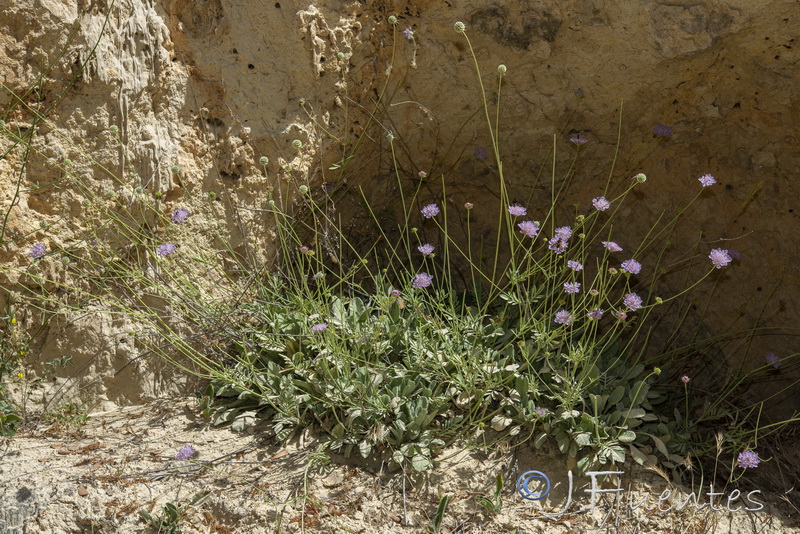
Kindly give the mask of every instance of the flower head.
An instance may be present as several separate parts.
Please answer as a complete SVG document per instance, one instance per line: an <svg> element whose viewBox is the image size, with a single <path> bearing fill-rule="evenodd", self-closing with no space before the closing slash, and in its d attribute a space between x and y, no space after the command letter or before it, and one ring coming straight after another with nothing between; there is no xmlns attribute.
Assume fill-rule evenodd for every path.
<svg viewBox="0 0 800 534"><path fill-rule="evenodd" d="M327 329L328 325L329 324L322 322L324 323L319 323L312 326L310 330L312 334L322 333L323 332Z"/></svg>
<svg viewBox="0 0 800 534"><path fill-rule="evenodd" d="M535 238L538 234L540 228L535 222L531 221L522 221L524 222L518 223L519 231L526 236L531 238Z"/></svg>
<svg viewBox="0 0 800 534"><path fill-rule="evenodd" d="M567 266L572 270L577 272L583 270L584 266L580 263L574 260L570 260L567 262Z"/></svg>
<svg viewBox="0 0 800 534"><path fill-rule="evenodd" d="M652 129L653 133L658 137L669 137L672 135L673 129L672 127L667 125L661 124L656 124Z"/></svg>
<svg viewBox="0 0 800 534"><path fill-rule="evenodd" d="M568 240L572 234L572 230L570 226L565 226L555 229L555 236L563 240Z"/></svg>
<svg viewBox="0 0 800 534"><path fill-rule="evenodd" d="M424 255L427 256L433 253L435 247L434 246L427 243L417 247L420 252Z"/></svg>
<svg viewBox="0 0 800 534"><path fill-rule="evenodd" d="M611 241L601 241L602 244L608 251L613 252L618 252L623 250L624 249L615 242Z"/></svg>
<svg viewBox="0 0 800 534"><path fill-rule="evenodd" d="M780 368L781 364L780 358L774 353L771 352L767 354L766 353L765 358L766 362L774 368L776 369Z"/></svg>
<svg viewBox="0 0 800 534"><path fill-rule="evenodd" d="M412 287L419 289L426 288L430 286L432 282L433 276L424 272L416 274L412 282Z"/></svg>
<svg viewBox="0 0 800 534"><path fill-rule="evenodd" d="M685 384L689 382L690 382L690 377L686 375L684 375L680 377L681 382L682 382Z"/></svg>
<svg viewBox="0 0 800 534"><path fill-rule="evenodd" d="M464 204L464 208L468 210L472 209L474 206L474 204L470 202L465 202Z"/></svg>
<svg viewBox="0 0 800 534"><path fill-rule="evenodd" d="M719 269L729 264L733 260L726 249L712 249L708 257L709 257L713 265L718 269Z"/></svg>
<svg viewBox="0 0 800 534"><path fill-rule="evenodd" d="M474 150L474 154L477 159L481 161L485 161L488 155L486 149L482 146L476 146Z"/></svg>
<svg viewBox="0 0 800 534"><path fill-rule="evenodd" d="M548 409L540 406L534 409L535 414L540 417L544 417L550 413Z"/></svg>
<svg viewBox="0 0 800 534"><path fill-rule="evenodd" d="M604 211L610 208L610 202L603 196L592 199L592 203L595 209L599 211Z"/></svg>
<svg viewBox="0 0 800 534"><path fill-rule="evenodd" d="M621 267L623 270L631 274L638 274L641 270L641 264L637 261L633 259L630 259L622 262Z"/></svg>
<svg viewBox="0 0 800 534"><path fill-rule="evenodd" d="M47 251L45 245L42 243L36 243L29 251L29 256L32 258L39 258L45 255Z"/></svg>
<svg viewBox="0 0 800 534"><path fill-rule="evenodd" d="M401 292L400 290L394 289L392 291L391 289L390 295L393 297L400 297L402 293Z"/></svg>
<svg viewBox="0 0 800 534"><path fill-rule="evenodd" d="M516 216L524 216L528 213L527 212L526 208L518 204L514 204L508 207L508 211L511 215Z"/></svg>
<svg viewBox="0 0 800 534"><path fill-rule="evenodd" d="M708 174L706 174L697 179L701 184L703 188L708 187L717 183L715 179L712 175Z"/></svg>
<svg viewBox="0 0 800 534"><path fill-rule="evenodd" d="M401 32L406 38L408 40L409 40L413 39L414 33L411 29L412 28L407 28Z"/></svg>
<svg viewBox="0 0 800 534"><path fill-rule="evenodd" d="M573 318L571 314L566 310L561 310L555 314L555 322L559 324L568 325L572 323Z"/></svg>
<svg viewBox="0 0 800 534"><path fill-rule="evenodd" d="M576 294L580 292L580 288L581 284L578 282L565 282L563 285L565 293L570 294Z"/></svg>
<svg viewBox="0 0 800 534"><path fill-rule="evenodd" d="M160 245L157 249L158 254L163 257L168 255L176 251L178 247L173 243L167 242Z"/></svg>
<svg viewBox="0 0 800 534"><path fill-rule="evenodd" d="M421 212L424 217L429 219L434 217L440 213L440 210L436 203L432 203L425 206L421 209Z"/></svg>
<svg viewBox="0 0 800 534"><path fill-rule="evenodd" d="M617 311L615 314L615 315L619 320L623 320L627 319L627 313L626 313L623 311Z"/></svg>
<svg viewBox="0 0 800 534"><path fill-rule="evenodd" d="M744 468L755 468L759 466L760 460L757 452L753 451L743 451L745 452L739 453L737 462L739 467Z"/></svg>
<svg viewBox="0 0 800 534"><path fill-rule="evenodd" d="M587 313L587 317L592 318L590 319L598 320L602 318L604 313L604 311L600 308L594 308Z"/></svg>
<svg viewBox="0 0 800 534"><path fill-rule="evenodd" d="M571 137L570 140L573 144L579 145L579 146L587 143L589 139L583 138L579 133L579 135Z"/></svg>
<svg viewBox="0 0 800 534"><path fill-rule="evenodd" d="M185 445L179 449L175 457L176 460L187 460L191 458L197 451L193 446L189 445Z"/></svg>
<svg viewBox="0 0 800 534"><path fill-rule="evenodd" d="M308 254L312 251L311 250L308 246L303 245L298 248L298 251L303 254Z"/></svg>
<svg viewBox="0 0 800 534"><path fill-rule="evenodd" d="M623 303L630 311L635 311L642 307L642 298L637 295L637 294L632 292L624 295L623 299Z"/></svg>
<svg viewBox="0 0 800 534"><path fill-rule="evenodd" d="M184 208L178 208L173 211L171 218L172 222L179 223L183 223L190 214L188 210Z"/></svg>

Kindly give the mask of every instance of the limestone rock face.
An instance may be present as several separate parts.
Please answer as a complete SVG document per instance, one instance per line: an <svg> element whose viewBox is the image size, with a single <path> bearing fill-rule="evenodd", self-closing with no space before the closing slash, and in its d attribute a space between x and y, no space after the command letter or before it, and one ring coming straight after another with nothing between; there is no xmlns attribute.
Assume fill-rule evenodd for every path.
<svg viewBox="0 0 800 534"><path fill-rule="evenodd" d="M135 208L137 194L159 195L165 214L180 206L191 210L196 242L241 253L249 247L268 258L273 242L271 220L263 211L270 187L292 200L301 182L331 194L340 213L352 219L353 232L369 234L359 222L359 188L390 217L398 197L385 134L394 134L400 180L416 188L421 170L428 174L420 190L420 201L441 200L443 183L454 212L467 201L475 204L476 232L489 235L497 208L497 171L485 118L474 62L464 37L453 31L454 22L463 21L479 67L492 117L499 104L499 145L511 195L543 219L555 160L557 187L568 177L573 182L563 207L564 224L606 189L625 187L639 171L648 177L618 214L613 236L634 250L663 212L666 221L701 194L675 227L667 259L673 265L706 256L711 248L735 249L740 257L717 284L707 281L696 298L696 316L712 331L746 328L764 316L772 326L797 324L800 249L797 245L800 160L797 26L800 22L800 3L779 0L601 2L592 0L506 2L407 0L232 2L225 0L0 0L0 112L9 133L0 140L2 154L14 146L14 136L30 141L31 151L11 150L0 162L0 210L4 216L0 255L3 288L28 283L29 248L40 241L52 252L71 246L96 222L84 206L88 193L118 195ZM120 345L130 327L122 321L89 321L77 329L62 322L42 325L41 313L20 311L23 327L42 334L32 361L41 363L70 351L82 366L61 370L57 382L72 382L74 394L92 383L99 403L127 403L182 387L177 378L152 379L170 371ZM760 336L730 364L759 367L768 351L785 357L798 351L790 337ZM368 133L346 172L331 170L343 158L340 144L364 133ZM67 286L73 282L54 254L37 264ZM83 187L66 187L60 165L67 158ZM685 280L679 277L665 281L664 296L681 289ZM719 184L702 191L697 178L711 173ZM710 265L704 258L690 271L691 280L703 275ZM672 136L658 138L652 131L657 123L672 127ZM496 67L508 67L500 87ZM579 147L569 141L577 136L589 141ZM15 305L4 291L0 305ZM266 176L259 157L270 158Z"/></svg>

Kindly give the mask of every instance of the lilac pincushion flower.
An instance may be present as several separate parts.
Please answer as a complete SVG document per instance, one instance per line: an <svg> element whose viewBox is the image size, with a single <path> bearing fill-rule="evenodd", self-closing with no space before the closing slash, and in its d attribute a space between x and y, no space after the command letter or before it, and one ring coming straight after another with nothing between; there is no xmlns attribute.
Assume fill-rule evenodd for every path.
<svg viewBox="0 0 800 534"><path fill-rule="evenodd" d="M400 297L402 293L401 292L400 290L394 289L392 291L391 289L390 295L393 297Z"/></svg>
<svg viewBox="0 0 800 534"><path fill-rule="evenodd" d="M579 146L587 143L588 141L589 140L583 137L579 134L579 135L571 137L570 140L572 143Z"/></svg>
<svg viewBox="0 0 800 534"><path fill-rule="evenodd" d="M566 310L561 310L555 314L555 319L554 319L557 324L570 325L573 319L572 315Z"/></svg>
<svg viewBox="0 0 800 534"><path fill-rule="evenodd" d="M618 252L623 250L624 249L615 242L611 241L601 241L602 244L608 251L613 252Z"/></svg>
<svg viewBox="0 0 800 534"><path fill-rule="evenodd" d="M440 210L436 203L432 203L425 206L421 209L421 212L424 217L429 219L434 217L440 213Z"/></svg>
<svg viewBox="0 0 800 534"><path fill-rule="evenodd" d="M474 150L474 154L477 159L481 161L485 161L487 158L487 152L485 148L481 146L476 146Z"/></svg>
<svg viewBox="0 0 800 534"><path fill-rule="evenodd" d="M524 216L528 213L527 212L526 208L518 204L514 204L508 207L508 211L511 215L516 216Z"/></svg>
<svg viewBox="0 0 800 534"><path fill-rule="evenodd" d="M518 224L519 231L526 236L531 238L535 238L538 234L540 228L535 222L531 221L524 221Z"/></svg>
<svg viewBox="0 0 800 534"><path fill-rule="evenodd" d="M580 288L581 284L578 282L565 282L563 285L565 293L570 294L576 294L580 292Z"/></svg>
<svg viewBox="0 0 800 534"><path fill-rule="evenodd" d="M324 323L319 323L312 326L310 330L312 334L316 334L324 332L327 328L329 324L322 322Z"/></svg>
<svg viewBox="0 0 800 534"><path fill-rule="evenodd" d="M718 269L719 269L727 265L733 260L726 249L712 249L708 257L709 257L713 265Z"/></svg>
<svg viewBox="0 0 800 534"><path fill-rule="evenodd" d="M630 311L635 311L642 307L642 298L635 293L629 293L623 296L623 303Z"/></svg>
<svg viewBox="0 0 800 534"><path fill-rule="evenodd" d="M417 247L420 252L424 255L427 256L433 253L433 252L435 248L434 246L427 243Z"/></svg>
<svg viewBox="0 0 800 534"><path fill-rule="evenodd" d="M167 242L162 244L157 248L157 252L160 256L164 257L176 251L178 246L171 242Z"/></svg>
<svg viewBox="0 0 800 534"><path fill-rule="evenodd" d="M555 236L563 240L569 240L572 234L572 230L570 226L565 226L555 229Z"/></svg>
<svg viewBox="0 0 800 534"><path fill-rule="evenodd" d="M569 245L569 240L572 234L572 228L567 226L556 228L554 237L551 238L548 243L548 248L556 254L561 254L566 251Z"/></svg>
<svg viewBox="0 0 800 534"><path fill-rule="evenodd" d="M189 460L197 451L193 446L189 445L185 445L179 449L175 457L176 460Z"/></svg>
<svg viewBox="0 0 800 534"><path fill-rule="evenodd" d="M610 208L610 202L603 196L592 199L592 203L595 209L599 211L604 211Z"/></svg>
<svg viewBox="0 0 800 534"><path fill-rule="evenodd" d="M592 310L587 313L587 317L588 317L595 320L599 320L603 317L604 311L600 308L593 308Z"/></svg>
<svg viewBox="0 0 800 534"><path fill-rule="evenodd" d="M433 276L424 272L416 274L412 282L412 287L419 289L426 288L430 286L432 282Z"/></svg>
<svg viewBox="0 0 800 534"><path fill-rule="evenodd" d="M691 379L690 378L689 376L685 375L684 375L680 377L681 382L685 384L689 383Z"/></svg>
<svg viewBox="0 0 800 534"><path fill-rule="evenodd" d="M621 267L623 270L631 274L639 274L641 270L641 264L637 261L633 259L630 259L622 262Z"/></svg>
<svg viewBox="0 0 800 534"><path fill-rule="evenodd" d="M405 37L408 40L412 40L412 39L414 35L413 29L412 31L411 28L407 28L401 32Z"/></svg>
<svg viewBox="0 0 800 534"><path fill-rule="evenodd" d="M577 272L583 270L584 266L580 263L574 260L570 260L567 262L567 266L572 270Z"/></svg>
<svg viewBox="0 0 800 534"><path fill-rule="evenodd" d="M755 468L759 466L760 460L757 452L753 451L743 451L745 452L739 453L737 462L739 467L747 469L748 468Z"/></svg>
<svg viewBox="0 0 800 534"><path fill-rule="evenodd" d="M46 246L42 243L36 243L29 251L29 257L34 258L38 258L43 257L46 253Z"/></svg>
<svg viewBox="0 0 800 534"><path fill-rule="evenodd" d="M543 407L536 407L534 410L535 414L540 417L544 417L550 413L548 409Z"/></svg>
<svg viewBox="0 0 800 534"><path fill-rule="evenodd" d="M715 179L712 175L708 174L706 174L697 179L701 184L703 188L708 187L717 183Z"/></svg>
<svg viewBox="0 0 800 534"><path fill-rule="evenodd" d="M187 209L183 208L178 208L173 211L171 218L172 222L177 223L183 223L191 213Z"/></svg>
<svg viewBox="0 0 800 534"><path fill-rule="evenodd" d="M771 352L767 354L766 353L765 358L766 362L774 368L776 369L780 368L781 364L780 358L774 353Z"/></svg>
<svg viewBox="0 0 800 534"><path fill-rule="evenodd" d="M658 137L670 137L673 132L673 128L670 126L662 124L656 124L652 129L653 133Z"/></svg>

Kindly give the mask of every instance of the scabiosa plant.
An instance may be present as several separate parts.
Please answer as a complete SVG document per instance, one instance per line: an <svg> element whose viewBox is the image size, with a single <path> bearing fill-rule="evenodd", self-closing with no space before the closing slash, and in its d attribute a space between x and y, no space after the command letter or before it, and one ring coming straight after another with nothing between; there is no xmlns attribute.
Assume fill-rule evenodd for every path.
<svg viewBox="0 0 800 534"><path fill-rule="evenodd" d="M711 261L715 268L719 269L729 264L733 260L726 249L712 249L708 257L709 257Z"/></svg>
<svg viewBox="0 0 800 534"><path fill-rule="evenodd" d="M753 451L745 451L740 453L739 453L737 462L739 467L746 469L749 468L756 468L760 464L760 460L757 452Z"/></svg>
<svg viewBox="0 0 800 534"><path fill-rule="evenodd" d="M569 245L569 240L572 234L572 229L568 226L564 226L556 229L555 234L548 242L548 248L556 254L561 254L566 251Z"/></svg>
<svg viewBox="0 0 800 534"><path fill-rule="evenodd" d="M715 179L712 175L708 174L704 175L697 179L701 184L702 187L708 187L717 183Z"/></svg>
<svg viewBox="0 0 800 534"><path fill-rule="evenodd" d="M573 260L569 260L567 263L568 268L569 268L574 271L579 271L583 270L584 266L580 262Z"/></svg>
<svg viewBox="0 0 800 534"><path fill-rule="evenodd" d="M508 207L508 211L511 215L516 216L524 216L528 213L527 212L526 208L518 204L514 204Z"/></svg>
<svg viewBox="0 0 800 534"><path fill-rule="evenodd" d="M642 298L637 295L635 292L624 294L623 300L623 304L631 311L635 311L641 308L643 303Z"/></svg>
<svg viewBox="0 0 800 534"><path fill-rule="evenodd" d="M414 31L410 29L412 28L407 28L401 32L407 40L412 40L414 36Z"/></svg>
<svg viewBox="0 0 800 534"><path fill-rule="evenodd" d="M174 459L183 461L188 460L198 452L193 446L189 445L185 445L179 449Z"/></svg>
<svg viewBox="0 0 800 534"><path fill-rule="evenodd" d="M318 334L324 332L328 327L328 323L318 323L312 326L310 330L312 334Z"/></svg>
<svg viewBox="0 0 800 534"><path fill-rule="evenodd" d="M46 253L46 246L42 243L37 243L33 245L29 251L29 256L32 258L38 258L43 257Z"/></svg>
<svg viewBox="0 0 800 534"><path fill-rule="evenodd" d="M682 382L685 384L690 382L690 377L686 375L684 375L680 377L681 382Z"/></svg>
<svg viewBox="0 0 800 534"><path fill-rule="evenodd" d="M594 308L588 312L587 315L590 319L599 320L603 317L604 313L604 311L600 308Z"/></svg>
<svg viewBox="0 0 800 534"><path fill-rule="evenodd" d="M621 267L624 271L630 274L639 274L641 270L641 264L634 259L630 259L622 262Z"/></svg>
<svg viewBox="0 0 800 534"><path fill-rule="evenodd" d="M173 211L171 218L172 222L180 224L184 222L190 214L188 210L184 208L178 208Z"/></svg>
<svg viewBox="0 0 800 534"><path fill-rule="evenodd" d="M436 203L432 203L425 206L421 209L421 212L424 217L429 219L435 217L440 213L440 209Z"/></svg>
<svg viewBox="0 0 800 534"><path fill-rule="evenodd" d="M565 282L563 285L565 293L570 294L576 294L580 292L580 288L581 284L578 282Z"/></svg>
<svg viewBox="0 0 800 534"><path fill-rule="evenodd" d="M651 128L656 137L663 138L670 137L673 132L673 128L670 126L662 124L658 124Z"/></svg>
<svg viewBox="0 0 800 534"><path fill-rule="evenodd" d="M599 196L601 197L596 197L592 199L592 203L595 209L599 211L607 211L610 207L610 202L603 196Z"/></svg>
<svg viewBox="0 0 800 534"><path fill-rule="evenodd" d="M157 248L157 252L160 256L164 257L176 251L178 246L171 242L167 242L162 244Z"/></svg>
<svg viewBox="0 0 800 534"><path fill-rule="evenodd" d="M623 248L615 242L611 241L602 241L601 243L608 251L613 252L619 252L623 250Z"/></svg>
<svg viewBox="0 0 800 534"><path fill-rule="evenodd" d="M477 159L481 161L485 161L486 160L488 155L486 149L482 146L477 146L474 150L474 155Z"/></svg>
<svg viewBox="0 0 800 534"><path fill-rule="evenodd" d="M589 140L585 138L580 135L570 137L570 141L574 144L579 146L587 143L588 141Z"/></svg>
<svg viewBox="0 0 800 534"><path fill-rule="evenodd" d="M528 237L533 238L537 237L540 228L535 222L531 221L524 221L518 224L519 230L521 233Z"/></svg>
<svg viewBox="0 0 800 534"><path fill-rule="evenodd" d="M420 252L424 255L427 256L432 254L435 248L433 245L427 243L417 247Z"/></svg>
<svg viewBox="0 0 800 534"><path fill-rule="evenodd" d="M402 293L400 290L394 289L392 291L391 289L390 295L393 297L400 297Z"/></svg>
<svg viewBox="0 0 800 534"><path fill-rule="evenodd" d="M776 369L780 368L781 364L780 358L774 353L771 352L767 354L766 353L765 358L766 362L774 368Z"/></svg>
<svg viewBox="0 0 800 534"><path fill-rule="evenodd" d="M417 273L412 281L412 287L419 289L426 288L430 286L432 282L433 276L425 272Z"/></svg>
<svg viewBox="0 0 800 534"><path fill-rule="evenodd" d="M566 310L561 310L556 313L554 321L558 324L566 325L570 325L573 320L573 316Z"/></svg>

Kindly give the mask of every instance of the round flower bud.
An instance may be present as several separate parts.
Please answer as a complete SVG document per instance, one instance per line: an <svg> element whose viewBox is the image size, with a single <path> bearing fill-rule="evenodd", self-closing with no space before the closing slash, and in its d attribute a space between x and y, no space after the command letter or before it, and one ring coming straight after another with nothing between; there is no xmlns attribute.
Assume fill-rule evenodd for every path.
<svg viewBox="0 0 800 534"><path fill-rule="evenodd" d="M302 147L302 143L301 141L296 139L297 140L292 141L292 145L296 150L300 150Z"/></svg>
<svg viewBox="0 0 800 534"><path fill-rule="evenodd" d="M635 176L635 180L639 183L644 183L646 180L646 175L642 173L640 173Z"/></svg>
<svg viewBox="0 0 800 534"><path fill-rule="evenodd" d="M458 33L465 33L465 24L459 21L454 24L454 30Z"/></svg>
<svg viewBox="0 0 800 534"><path fill-rule="evenodd" d="M274 208L276 207L276 203L275 200L270 199L268 203L270 207Z"/></svg>
<svg viewBox="0 0 800 534"><path fill-rule="evenodd" d="M261 156L259 160L259 162L262 166L266 166L269 162L269 161L268 157L264 156Z"/></svg>
<svg viewBox="0 0 800 534"><path fill-rule="evenodd" d="M171 167L171 170L173 174L179 174L181 169L179 165L176 164Z"/></svg>
<svg viewBox="0 0 800 534"><path fill-rule="evenodd" d="M393 132L389 131L386 135L387 138L390 143L395 139Z"/></svg>
<svg viewBox="0 0 800 534"><path fill-rule="evenodd" d="M345 59L345 54L342 52L338 52L337 54L337 58L341 61Z"/></svg>
<svg viewBox="0 0 800 534"><path fill-rule="evenodd" d="M114 134L117 134L118 132L118 128L116 125L112 125L109 127L109 131Z"/></svg>
<svg viewBox="0 0 800 534"><path fill-rule="evenodd" d="M304 194L308 193L309 189L308 186L304 185L300 185L299 188L300 193Z"/></svg>
<svg viewBox="0 0 800 534"><path fill-rule="evenodd" d="M506 65L502 64L501 63L498 67L498 71L501 76L506 74L507 70L507 69Z"/></svg>
<svg viewBox="0 0 800 534"><path fill-rule="evenodd" d="M388 21L392 26L396 26L398 24L398 20L396 16L392 15L393 16L389 16Z"/></svg>

